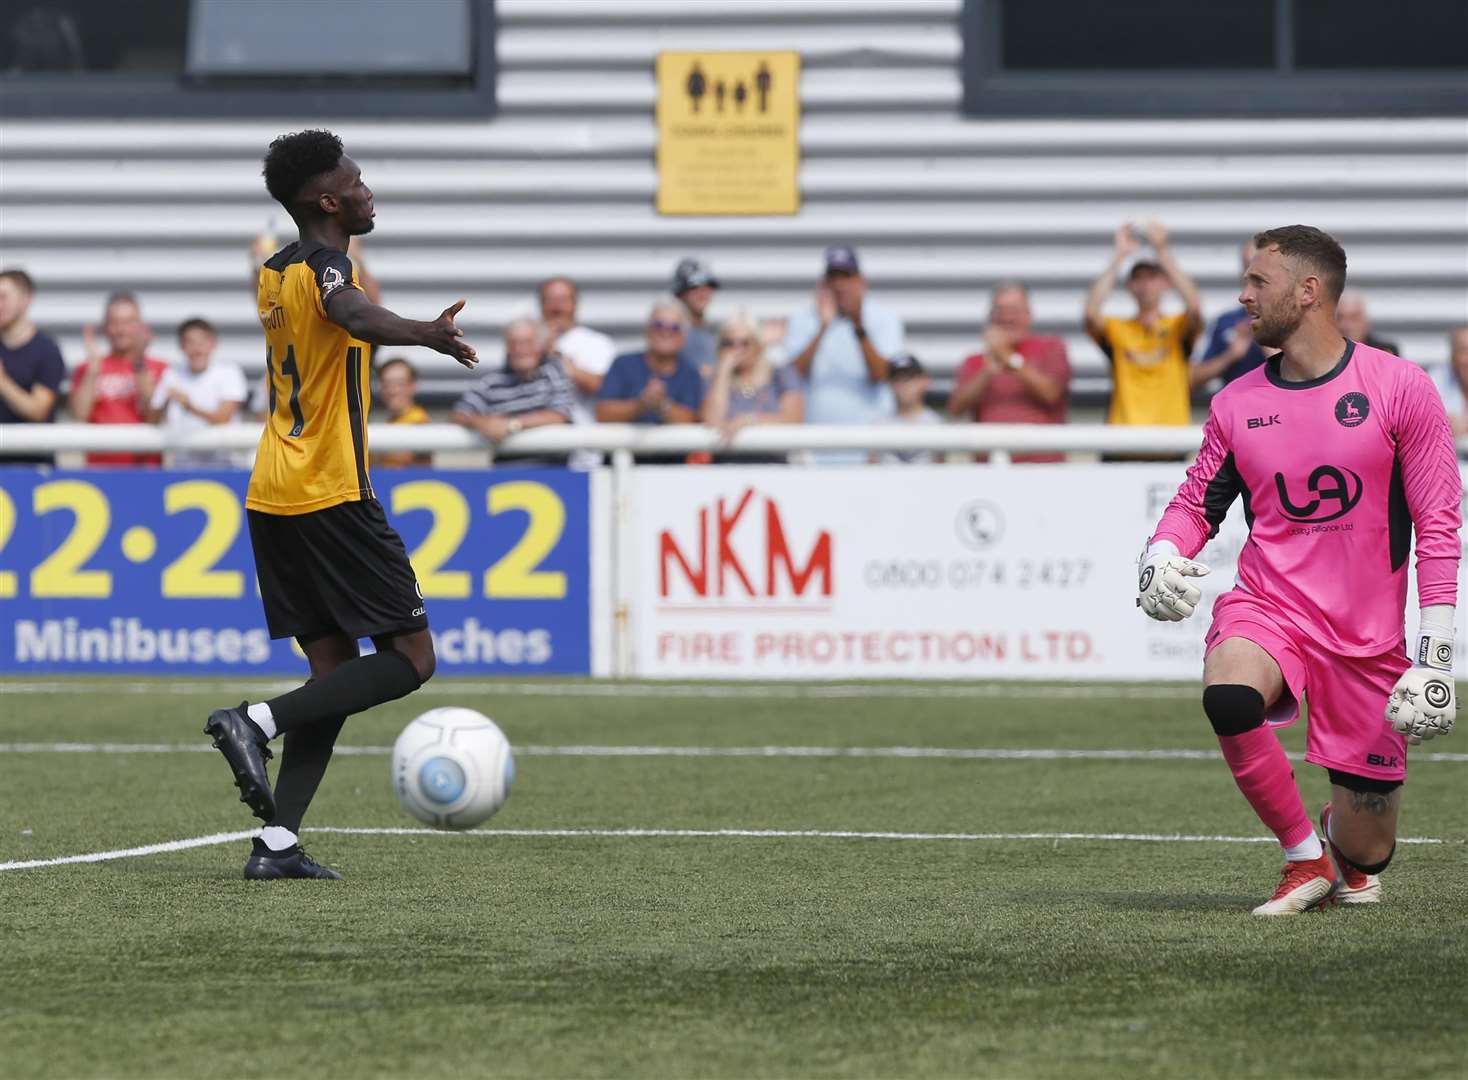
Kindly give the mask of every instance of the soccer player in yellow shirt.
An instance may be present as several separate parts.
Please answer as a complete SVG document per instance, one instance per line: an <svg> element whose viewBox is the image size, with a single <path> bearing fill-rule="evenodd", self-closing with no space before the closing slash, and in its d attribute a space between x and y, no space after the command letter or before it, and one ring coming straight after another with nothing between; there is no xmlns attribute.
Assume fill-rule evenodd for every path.
<svg viewBox="0 0 1468 1080"><path fill-rule="evenodd" d="M306 654L312 675L304 686L271 700L214 711L204 729L227 759L243 801L266 823L244 868L246 879L341 877L304 854L298 840L299 825L325 771L337 735L347 717L417 690L434 672L435 661L424 601L400 538L388 523L368 477L369 356L373 345L420 345L445 353L471 369L478 358L453 320L465 303L461 299L432 321L407 320L367 300L347 250L350 238L373 229L373 195L336 134L315 129L281 136L271 143L264 161L265 186L299 227L299 239L272 255L259 270L258 311L265 335L269 406L246 499L250 535L267 624L272 638L294 637ZM280 736L285 747L274 792L266 771L270 741ZM359 656L360 638L372 639L376 652Z"/></svg>

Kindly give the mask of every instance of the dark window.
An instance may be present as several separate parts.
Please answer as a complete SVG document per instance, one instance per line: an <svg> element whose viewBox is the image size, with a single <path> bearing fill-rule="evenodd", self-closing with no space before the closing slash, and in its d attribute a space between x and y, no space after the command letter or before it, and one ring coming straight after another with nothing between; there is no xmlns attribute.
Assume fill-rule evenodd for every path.
<svg viewBox="0 0 1468 1080"><path fill-rule="evenodd" d="M1122 71L1150 71L1267 68L1274 64L1273 0L1231 0L1227 3L1189 3L1176 0L1112 0L1106 4L1090 0L1004 0L1000 17L1002 67L1009 71L1113 70Z"/></svg>
<svg viewBox="0 0 1468 1080"><path fill-rule="evenodd" d="M130 4L117 0L18 0L0 7L0 76L10 79L36 75L79 75L176 74L182 71L190 0L149 0Z"/></svg>
<svg viewBox="0 0 1468 1080"><path fill-rule="evenodd" d="M131 117L332 115L473 117L495 112L495 0L0 0L0 114L9 117Z"/></svg>
<svg viewBox="0 0 1468 1080"><path fill-rule="evenodd" d="M1397 0L1393 4L1367 0L1294 0L1295 66L1303 70L1396 69L1468 69L1468 4L1460 0Z"/></svg>
<svg viewBox="0 0 1468 1080"><path fill-rule="evenodd" d="M382 75L397 77L467 77L472 73L473 41L468 0L412 0L408 3L361 4L348 2L303 4L298 0L193 0L194 16L190 27L187 70L194 76L253 77L287 76L361 78Z"/></svg>
<svg viewBox="0 0 1468 1080"><path fill-rule="evenodd" d="M1468 0L1008 0L965 0L962 14L964 110L970 116L1181 116L1456 115L1468 113Z"/></svg>

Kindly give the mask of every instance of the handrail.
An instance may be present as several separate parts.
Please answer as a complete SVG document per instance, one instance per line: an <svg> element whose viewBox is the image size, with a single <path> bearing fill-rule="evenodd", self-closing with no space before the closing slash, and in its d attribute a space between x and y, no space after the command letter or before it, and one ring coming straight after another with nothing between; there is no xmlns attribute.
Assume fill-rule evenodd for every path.
<svg viewBox="0 0 1468 1080"><path fill-rule="evenodd" d="M372 451L493 451L496 457L564 455L576 450L615 451L661 455L706 452L731 455L767 455L798 451L910 451L1030 454L1038 453L1189 454L1199 450L1202 427L958 423L938 425L762 425L743 429L727 440L717 429L697 424L658 426L622 424L556 425L518 432L495 446L456 424L435 423L419 425L370 425L369 442ZM184 450L254 450L260 437L257 424L225 425L184 433L146 425L93 425L68 422L52 424L0 424L0 464L6 457L79 451L150 453ZM1468 454L1467 435L1456 442L1459 452Z"/></svg>
<svg viewBox="0 0 1468 1080"><path fill-rule="evenodd" d="M1199 449L1201 427L1126 427L1086 424L1054 425L1045 424L845 425L764 425L745 428L728 440L716 429L701 425L650 426L623 424L556 425L516 433L494 446L462 427L441 423L418 425L370 425L368 442L373 451L493 451L498 456L566 454L574 450L617 451L652 454L706 453L766 455L794 451L894 451L1047 453L1051 452L1188 453ZM254 424L224 425L185 433L144 425L56 424L11 424L0 426L0 457L74 451L152 453L174 450L251 450L257 445L260 428Z"/></svg>

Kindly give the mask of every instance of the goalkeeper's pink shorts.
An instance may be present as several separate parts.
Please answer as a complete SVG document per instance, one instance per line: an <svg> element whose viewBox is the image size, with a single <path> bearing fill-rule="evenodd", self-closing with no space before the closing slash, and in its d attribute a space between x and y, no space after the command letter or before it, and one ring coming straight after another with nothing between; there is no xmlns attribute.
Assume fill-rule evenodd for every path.
<svg viewBox="0 0 1468 1080"><path fill-rule="evenodd" d="M1299 718L1301 700L1307 703L1308 726L1306 760L1323 767L1382 780L1403 780L1406 772L1406 740L1389 725L1384 715L1391 690L1409 665L1404 644L1391 652L1371 657L1340 656L1327 651L1271 607L1236 588L1217 598L1206 642L1208 652L1230 637L1244 638L1258 645L1274 659L1282 673L1286 689L1265 716L1273 727L1287 727Z"/></svg>

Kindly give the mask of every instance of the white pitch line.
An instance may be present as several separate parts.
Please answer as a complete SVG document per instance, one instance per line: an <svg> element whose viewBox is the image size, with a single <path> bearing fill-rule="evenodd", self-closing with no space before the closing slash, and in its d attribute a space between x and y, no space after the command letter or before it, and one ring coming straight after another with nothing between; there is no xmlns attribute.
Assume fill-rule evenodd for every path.
<svg viewBox="0 0 1468 1080"><path fill-rule="evenodd" d="M459 831L409 827L324 827L305 827L307 833L373 836L419 836L489 838L590 838L594 839L641 838L710 838L882 840L920 842L1072 841L1106 842L1277 844L1274 837L1191 834L1041 832L932 833L914 832L827 830L622 828L618 829L476 829ZM1435 837L1404 837L1397 840L1400 844L1439 845L1451 842Z"/></svg>
<svg viewBox="0 0 1468 1080"><path fill-rule="evenodd" d="M790 700L819 699L1058 699L1183 700L1200 698L1197 685L1136 686L1109 684L1092 685L1020 683L932 686L907 684L789 684L577 683L496 682L442 677L423 686L415 693L430 696L455 696L659 699L767 699ZM271 696L299 687L300 681L248 681L237 683L161 679L156 682L100 683L91 687L84 681L0 682L0 694L128 694L211 695L248 694Z"/></svg>
<svg viewBox="0 0 1468 1080"><path fill-rule="evenodd" d="M0 863L0 871L22 870L60 865L101 862L124 858L147 856L221 844L257 836L258 830L240 832L219 833L137 847L54 858Z"/></svg>
<svg viewBox="0 0 1468 1080"><path fill-rule="evenodd" d="M637 745L529 745L515 746L516 755L540 757L675 758L797 758L1008 760L1123 760L1132 761L1221 760L1217 750L1195 749L941 748L897 746L883 747L760 746L730 747ZM24 742L0 743L0 754L137 754L214 753L213 747L203 741L196 743ZM333 752L343 756L385 756L391 754L391 746L338 745ZM1468 753L1433 752L1412 754L1410 761L1415 764L1426 762L1468 763ZM1304 754L1293 752L1288 755L1292 760L1304 761Z"/></svg>
<svg viewBox="0 0 1468 1080"><path fill-rule="evenodd" d="M428 836L445 838L616 839L798 839L877 840L909 842L1017 842L1035 841L1263 844L1277 843L1272 837L1192 834L1039 832L936 833L881 831L826 830L625 828L489 829L454 831L412 827L323 827L303 828L304 833L365 836ZM0 872L141 857L227 843L258 836L258 830L212 834L149 845L47 859L0 863ZM1402 837L1396 842L1411 845L1439 845L1452 842L1438 837Z"/></svg>

